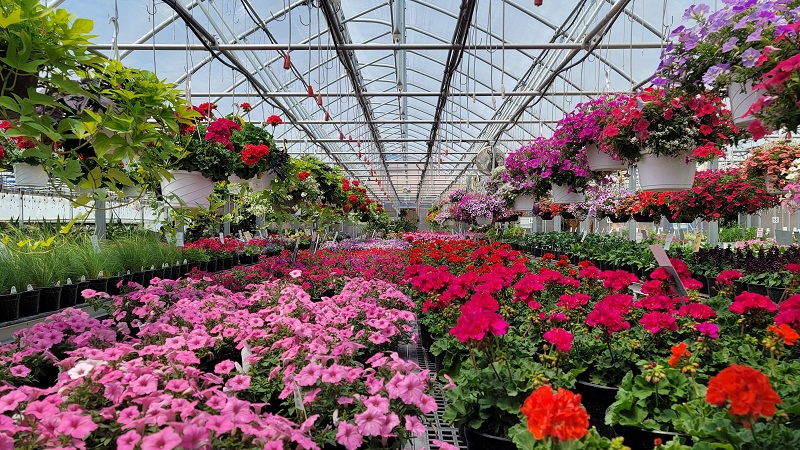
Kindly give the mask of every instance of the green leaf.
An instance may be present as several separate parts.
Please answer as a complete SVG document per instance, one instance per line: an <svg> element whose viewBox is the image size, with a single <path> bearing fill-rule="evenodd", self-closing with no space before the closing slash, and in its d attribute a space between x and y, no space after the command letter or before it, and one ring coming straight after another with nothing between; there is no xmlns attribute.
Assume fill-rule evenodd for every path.
<svg viewBox="0 0 800 450"><path fill-rule="evenodd" d="M20 9L16 9L7 16L0 15L0 28L7 28L15 24L22 22L23 20L21 16L22 10Z"/></svg>

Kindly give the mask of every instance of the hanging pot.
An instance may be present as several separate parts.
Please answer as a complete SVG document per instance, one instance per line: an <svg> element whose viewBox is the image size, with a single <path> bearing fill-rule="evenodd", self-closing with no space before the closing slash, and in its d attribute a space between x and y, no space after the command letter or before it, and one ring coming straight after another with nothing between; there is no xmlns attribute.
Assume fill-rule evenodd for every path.
<svg viewBox="0 0 800 450"><path fill-rule="evenodd" d="M745 128L756 118L752 116L743 117L749 109L761 96L759 92L753 90L753 85L750 81L744 84L732 82L728 89L728 94L731 105L732 120L735 125L740 128Z"/></svg>
<svg viewBox="0 0 800 450"><path fill-rule="evenodd" d="M788 193L788 191L779 189L778 186L778 177L774 175L765 175L765 188L768 194L773 195L780 195Z"/></svg>
<svg viewBox="0 0 800 450"><path fill-rule="evenodd" d="M234 174L233 174L228 177L228 179L229 183L248 184L252 180L250 179L244 179Z"/></svg>
<svg viewBox="0 0 800 450"><path fill-rule="evenodd" d="M689 151L675 157L665 156L656 156L644 149L637 166L640 188L646 192L663 192L687 190L692 188L697 164L693 161L687 162Z"/></svg>
<svg viewBox="0 0 800 450"><path fill-rule="evenodd" d="M477 224L482 226L491 224L492 220L491 218L482 216L478 216L480 217L476 217L476 222Z"/></svg>
<svg viewBox="0 0 800 450"><path fill-rule="evenodd" d="M644 213L635 213L630 217L632 217L634 221L642 223L650 223L654 222L655 218L652 215Z"/></svg>
<svg viewBox="0 0 800 450"><path fill-rule="evenodd" d="M553 184L551 189L552 189L553 202L561 204L580 203L585 201L585 198L583 194L576 191L574 187L566 185Z"/></svg>
<svg viewBox="0 0 800 450"><path fill-rule="evenodd" d="M627 164L621 160L616 160L606 153L601 152L597 144L588 144L585 148L589 169L594 172L610 172L623 170L627 170Z"/></svg>
<svg viewBox="0 0 800 450"><path fill-rule="evenodd" d="M138 186L126 186L121 189L122 194L126 198L135 198L140 196L144 187L136 185Z"/></svg>
<svg viewBox="0 0 800 450"><path fill-rule="evenodd" d="M607 217L611 223L626 223L631 219L631 215L615 215L613 216L609 216Z"/></svg>
<svg viewBox="0 0 800 450"><path fill-rule="evenodd" d="M250 180L250 188L255 192L259 192L271 189L272 183L276 178L276 174L271 172L267 172L259 175L255 177Z"/></svg>
<svg viewBox="0 0 800 450"><path fill-rule="evenodd" d="M540 212L539 217L543 220L552 220L553 218L553 214L549 212Z"/></svg>
<svg viewBox="0 0 800 450"><path fill-rule="evenodd" d="M19 186L38 187L47 187L49 184L49 178L42 165L36 165L36 166L25 163L15 163L13 165L15 180L15 185Z"/></svg>
<svg viewBox="0 0 800 450"><path fill-rule="evenodd" d="M528 212L532 211L534 204L534 200L533 195L529 195L521 194L516 197L514 201L513 208L516 211L523 211Z"/></svg>
<svg viewBox="0 0 800 450"><path fill-rule="evenodd" d="M173 208L185 208L208 207L210 204L208 198L212 193L214 188L214 182L204 177L201 173L179 170L169 171L174 178L169 181L162 179L161 184L162 193ZM183 206L177 200L168 198L173 195L182 200Z"/></svg>

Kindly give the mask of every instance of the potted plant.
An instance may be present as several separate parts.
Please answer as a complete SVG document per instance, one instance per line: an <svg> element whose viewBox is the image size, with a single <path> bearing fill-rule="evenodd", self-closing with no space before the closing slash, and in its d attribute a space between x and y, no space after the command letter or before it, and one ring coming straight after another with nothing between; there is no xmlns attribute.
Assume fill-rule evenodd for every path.
<svg viewBox="0 0 800 450"><path fill-rule="evenodd" d="M23 274L25 278L19 282L23 286L31 285L40 292L39 307L39 312L51 312L59 309L62 290L61 284L65 283L68 262L58 250L48 249L41 251L34 251L29 248L24 251L15 254L14 262L17 266L15 272Z"/></svg>
<svg viewBox="0 0 800 450"><path fill-rule="evenodd" d="M601 134L607 123L612 117L610 112L614 109L622 106L627 102L628 96L621 94L607 94L590 101L578 104L575 108L559 121L554 135L556 139L563 143L562 152L562 157L567 160L580 161L585 158L589 169L594 172L605 172L623 170L627 169L627 162L619 158L615 155L602 152L598 144Z"/></svg>
<svg viewBox="0 0 800 450"><path fill-rule="evenodd" d="M0 145L3 149L3 154L0 163L12 166L15 174L15 185L37 187L44 187L49 185L49 177L43 165L43 159L38 156L32 156L29 152L25 153L29 149L35 149L36 145L33 141L21 136L13 136L13 130L10 137L5 134L14 127L8 120L3 120L0 124Z"/></svg>
<svg viewBox="0 0 800 450"><path fill-rule="evenodd" d="M787 90L781 85L764 92L776 79L772 76L797 53L796 17L790 8L773 8L770 4L737 0L726 3L720 10L711 13L707 5L694 5L685 12L683 23L672 31L671 37L676 39L664 51L654 83L680 86L692 92L714 91L727 92L731 100L734 122L741 127L747 126L758 140L764 133L764 124L753 118L763 119L768 129L776 130L785 126L790 131L795 131L799 118L791 111L797 99L791 89ZM767 94L771 100L765 102Z"/></svg>
<svg viewBox="0 0 800 450"><path fill-rule="evenodd" d="M11 293L11 289L14 285L14 279L12 270L11 261L4 257L0 257L0 286L0 322L12 321L17 319L19 315L19 293Z"/></svg>
<svg viewBox="0 0 800 450"><path fill-rule="evenodd" d="M721 149L737 140L739 132L730 120L730 113L726 111L721 97L711 94L689 95L679 89L645 88L642 93L630 98L625 105L612 111L613 118L601 133L601 146L608 152L636 164L639 175L639 183L643 191L672 191L692 188L696 162L708 161L724 155Z"/></svg>
<svg viewBox="0 0 800 450"><path fill-rule="evenodd" d="M789 141L778 140L765 143L751 150L751 153L742 164L744 174L749 178L760 178L765 180L767 191L781 194L789 180L788 176L796 160L800 159L800 146Z"/></svg>
<svg viewBox="0 0 800 450"><path fill-rule="evenodd" d="M588 209L588 214L590 217L607 218L613 223L623 223L630 220L630 213L622 212L619 211L621 202L630 194L624 189L609 183L599 185L591 194L587 199Z"/></svg>

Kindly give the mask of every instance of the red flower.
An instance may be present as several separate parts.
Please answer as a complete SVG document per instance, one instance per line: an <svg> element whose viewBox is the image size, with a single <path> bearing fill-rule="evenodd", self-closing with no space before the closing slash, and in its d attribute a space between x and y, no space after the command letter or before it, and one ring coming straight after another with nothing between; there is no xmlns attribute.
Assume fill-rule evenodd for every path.
<svg viewBox="0 0 800 450"><path fill-rule="evenodd" d="M756 119L748 125L747 129L750 133L755 141L763 138L767 134L767 129L765 128L760 120Z"/></svg>
<svg viewBox="0 0 800 450"><path fill-rule="evenodd" d="M631 273L623 270L609 271L602 272L600 278L604 280L603 286L607 289L609 289L615 292L620 292L624 290L632 284L639 281L639 278Z"/></svg>
<svg viewBox="0 0 800 450"><path fill-rule="evenodd" d="M282 119L279 116L275 115L271 115L267 118L266 123L271 125L274 127L273 128L283 123Z"/></svg>
<svg viewBox="0 0 800 450"><path fill-rule="evenodd" d="M246 102L244 102L240 104L240 108L246 113L249 113L251 110L252 112L252 107L250 103Z"/></svg>
<svg viewBox="0 0 800 450"><path fill-rule="evenodd" d="M581 404L581 395L559 387L555 393L551 386L541 386L526 399L520 411L526 416L528 428L536 439L540 440L547 436L552 437L559 441L577 440L588 434L589 416Z"/></svg>
<svg viewBox="0 0 800 450"><path fill-rule="evenodd" d="M262 158L268 156L269 152L269 147L265 144L254 145L250 144L246 144L241 154L241 158L244 164L250 167L254 166L260 162Z"/></svg>
<svg viewBox="0 0 800 450"><path fill-rule="evenodd" d="M706 395L706 402L720 407L727 405L729 413L739 422L748 428L760 417L771 417L776 412L776 405L782 403L780 398L770 385L769 378L758 370L747 366L732 364L710 379Z"/></svg>
<svg viewBox="0 0 800 450"><path fill-rule="evenodd" d="M656 334L662 331L677 331L678 329L677 323L675 317L671 314L658 311L653 311L643 315L639 322L642 327L653 334Z"/></svg>
<svg viewBox="0 0 800 450"><path fill-rule="evenodd" d="M298 172L297 176L300 181L304 181L305 180L312 174L308 171Z"/></svg>
<svg viewBox="0 0 800 450"><path fill-rule="evenodd" d="M684 358L688 358L692 354L687 349L687 343L681 343L671 347L671 356L668 362L669 366L676 367L679 362Z"/></svg>
<svg viewBox="0 0 800 450"><path fill-rule="evenodd" d="M348 199L349 203L353 204L357 204L359 201L358 197L356 195L352 194L348 197Z"/></svg>
<svg viewBox="0 0 800 450"><path fill-rule="evenodd" d="M554 346L561 352L569 352L571 348L574 337L573 334L561 328L555 328L545 332L542 337Z"/></svg>
<svg viewBox="0 0 800 450"><path fill-rule="evenodd" d="M716 284L720 286L731 286L735 280L738 280L742 278L742 274L737 270L727 270L722 272L717 276L716 280Z"/></svg>
<svg viewBox="0 0 800 450"><path fill-rule="evenodd" d="M780 303L777 314L774 319L775 324L779 325L784 324L791 326L796 330L800 330L800 294L796 294L791 296L787 299Z"/></svg>
<svg viewBox="0 0 800 450"><path fill-rule="evenodd" d="M5 156L5 152L3 147L1 145L0 147L0 161L2 161L3 160Z"/></svg>
<svg viewBox="0 0 800 450"><path fill-rule="evenodd" d="M800 335L793 329L789 325L785 324L778 325L780 326L771 325L767 327L767 331L783 342L786 346L793 346L796 341L800 339Z"/></svg>
<svg viewBox="0 0 800 450"><path fill-rule="evenodd" d="M800 273L800 264L795 263L791 263L786 265L786 270L793 273Z"/></svg>
<svg viewBox="0 0 800 450"><path fill-rule="evenodd" d="M704 124L700 126L700 132L705 136L706 136L712 133L713 131L712 127Z"/></svg>
<svg viewBox="0 0 800 450"><path fill-rule="evenodd" d="M213 118L213 109L216 109L216 104L209 102L205 102L196 107L191 108L200 113L203 119L209 118Z"/></svg>
<svg viewBox="0 0 800 450"><path fill-rule="evenodd" d="M0 122L0 130L5 131L11 128L13 128L12 127L11 123L7 120L4 120Z"/></svg>

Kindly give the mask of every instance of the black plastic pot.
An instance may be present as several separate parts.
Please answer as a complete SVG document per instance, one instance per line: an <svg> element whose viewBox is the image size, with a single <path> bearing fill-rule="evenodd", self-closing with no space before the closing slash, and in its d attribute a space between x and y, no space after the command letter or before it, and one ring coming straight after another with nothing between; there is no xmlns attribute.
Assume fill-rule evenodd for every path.
<svg viewBox="0 0 800 450"><path fill-rule="evenodd" d="M152 269L148 269L143 272L143 281L142 285L144 286L148 286L150 285L150 281L153 277L155 272L156 271Z"/></svg>
<svg viewBox="0 0 800 450"><path fill-rule="evenodd" d="M218 260L214 259L207 261L206 263L206 269L205 271L213 273L214 272L216 272L217 268ZM202 271L202 266L201 269Z"/></svg>
<svg viewBox="0 0 800 450"><path fill-rule="evenodd" d="M39 310L41 313L57 311L60 307L63 286L53 286L51 287L35 288L40 291Z"/></svg>
<svg viewBox="0 0 800 450"><path fill-rule="evenodd" d="M60 308L64 308L71 307L75 306L77 298L78 292L78 284L67 284L62 287L60 298Z"/></svg>
<svg viewBox="0 0 800 450"><path fill-rule="evenodd" d="M77 288L76 305L78 304L82 304L86 303L85 298L81 295L82 291L89 288L89 281L84 281L77 283Z"/></svg>
<svg viewBox="0 0 800 450"><path fill-rule="evenodd" d="M763 285L751 283L747 283L747 291L753 293L759 294L764 296L768 295L767 287Z"/></svg>
<svg viewBox="0 0 800 450"><path fill-rule="evenodd" d="M631 218L631 216L614 216L608 217L611 223L627 223Z"/></svg>
<svg viewBox="0 0 800 450"><path fill-rule="evenodd" d="M705 295L709 295L710 292L709 283L708 277L699 275L698 275L694 277L696 279L702 283L702 285L700 289L699 290L700 293Z"/></svg>
<svg viewBox="0 0 800 450"><path fill-rule="evenodd" d="M648 430L640 428L628 426L617 425L612 428L617 435L624 437L624 445L628 446L632 450L653 450L655 439L660 439L664 444L670 441L675 437L681 438L683 444L691 446L692 442L691 436L681 433Z"/></svg>
<svg viewBox="0 0 800 450"><path fill-rule="evenodd" d="M618 388L594 384L587 381L578 380L575 387L575 391L581 395L581 401L590 416L590 425L595 426L600 434L603 436L611 438L615 437L614 430L609 426L605 424L605 411L615 400Z"/></svg>
<svg viewBox="0 0 800 450"><path fill-rule="evenodd" d="M110 295L119 295L121 291L121 286L123 286L119 283L123 280L123 276L120 275L116 276L108 277L107 282L107 290L106 292ZM120 284L120 287L117 285Z"/></svg>
<svg viewBox="0 0 800 450"><path fill-rule="evenodd" d="M785 288L775 287L767 287L767 292L769 297L773 302L778 303L781 301L785 291Z"/></svg>
<svg viewBox="0 0 800 450"><path fill-rule="evenodd" d="M40 292L41 291L35 290L19 292L19 317L21 318L33 316L39 314Z"/></svg>
<svg viewBox="0 0 800 450"><path fill-rule="evenodd" d="M743 283L742 282L737 280L738 281L734 281L735 291L735 295L739 295L747 290L747 284Z"/></svg>
<svg viewBox="0 0 800 450"><path fill-rule="evenodd" d="M427 326L419 322L419 340L420 344L425 351L429 351L432 343L429 330Z"/></svg>
<svg viewBox="0 0 800 450"><path fill-rule="evenodd" d="M148 283L149 284L151 284L153 279L163 279L165 274L165 270L162 268L156 268L158 269L153 269L153 275Z"/></svg>
<svg viewBox="0 0 800 450"><path fill-rule="evenodd" d="M145 278L145 272L143 271L141 272L136 272L132 274L131 281L134 283L144 286Z"/></svg>
<svg viewBox="0 0 800 450"><path fill-rule="evenodd" d="M636 213L631 216L636 222L645 223L652 223L654 220L653 216L649 215L642 214Z"/></svg>
<svg viewBox="0 0 800 450"><path fill-rule="evenodd" d="M19 294L5 294L0 296L0 322L6 322L18 319L19 315Z"/></svg>
<svg viewBox="0 0 800 450"><path fill-rule="evenodd" d="M228 270L234 267L234 258L232 257L228 257L223 259L223 270Z"/></svg>
<svg viewBox="0 0 800 450"><path fill-rule="evenodd" d="M445 354L443 353L438 354L440 355L434 355L434 366L436 373L440 372L444 370L444 362Z"/></svg>
<svg viewBox="0 0 800 450"><path fill-rule="evenodd" d="M108 278L100 278L96 279L88 280L88 288L94 290L98 292L107 292L108 286Z"/></svg>
<svg viewBox="0 0 800 450"><path fill-rule="evenodd" d="M468 427L460 428L461 434L465 440L467 445L467 449L472 450L483 450L487 449L498 450L516 450L517 446L510 440L504 437L491 435L472 429Z"/></svg>

